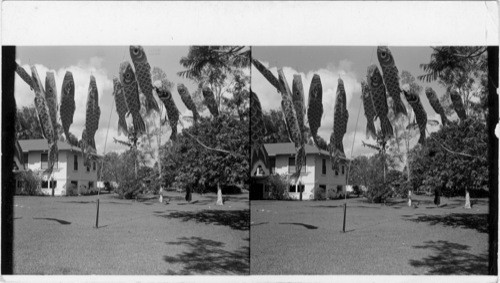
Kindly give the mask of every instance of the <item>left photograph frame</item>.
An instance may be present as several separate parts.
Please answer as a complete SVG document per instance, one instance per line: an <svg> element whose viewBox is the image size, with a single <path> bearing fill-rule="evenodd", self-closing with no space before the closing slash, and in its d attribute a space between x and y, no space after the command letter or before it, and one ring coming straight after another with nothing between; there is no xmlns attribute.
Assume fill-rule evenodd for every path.
<svg viewBox="0 0 500 283"><path fill-rule="evenodd" d="M250 217L248 188L249 170L249 108L251 47L245 46L4 46L2 132L3 150L2 183L10 189L2 191L2 238L11 238L11 248L2 245L2 274L73 275L87 274L108 275L250 275L249 234ZM4 153L12 146L10 157Z"/></svg>

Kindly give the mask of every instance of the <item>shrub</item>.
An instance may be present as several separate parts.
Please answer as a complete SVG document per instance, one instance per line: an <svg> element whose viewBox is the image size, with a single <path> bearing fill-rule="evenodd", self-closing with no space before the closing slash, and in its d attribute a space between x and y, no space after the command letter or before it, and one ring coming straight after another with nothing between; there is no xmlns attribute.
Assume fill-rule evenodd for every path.
<svg viewBox="0 0 500 283"><path fill-rule="evenodd" d="M66 192L66 196L73 196L78 195L78 192L77 185L70 183L67 186Z"/></svg>
<svg viewBox="0 0 500 283"><path fill-rule="evenodd" d="M287 177L284 175L274 174L269 176L266 182L266 186L267 186L269 190L269 194L268 198L274 200L286 200L290 199L290 197L288 193L289 183Z"/></svg>
<svg viewBox="0 0 500 283"><path fill-rule="evenodd" d="M28 195L33 196L42 195L41 186L42 177L37 173L30 170L26 171L21 171L17 173L16 178L19 182L22 182L22 187L20 191L19 190L19 194L24 195Z"/></svg>

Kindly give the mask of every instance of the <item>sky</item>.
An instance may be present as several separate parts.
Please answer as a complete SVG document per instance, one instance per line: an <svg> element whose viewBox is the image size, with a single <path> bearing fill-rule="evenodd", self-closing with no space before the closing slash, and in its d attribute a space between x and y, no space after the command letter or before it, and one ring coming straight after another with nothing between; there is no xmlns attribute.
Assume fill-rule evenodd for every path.
<svg viewBox="0 0 500 283"><path fill-rule="evenodd" d="M367 67L371 64L376 64L381 71L376 52L377 46L318 46L314 47L296 46L252 46L252 57L260 61L277 77L277 69L282 67L290 88L295 74L300 74L303 82L306 106L308 100L309 86L314 74L320 74L323 90L323 105L324 111L319 134L328 144L333 128L333 111L335 103L338 78L343 79L347 98L347 107L349 115L347 130L343 140L345 152L348 158L376 153L371 149L363 146L362 141L375 145L375 140L366 138L366 120L361 99L361 81L366 78ZM432 51L431 47L389 47L399 71L405 70L410 72L415 78L423 73L419 65L430 61ZM272 109L281 110L281 97L274 87L266 80L256 68L252 66L252 91L256 93L261 103L264 112ZM423 90L419 97L427 114L428 120L436 120L441 122L439 115L432 109ZM424 89L428 86L433 88L440 98L446 90L435 82L429 83L417 81ZM419 132L410 143L411 148L417 143ZM432 132L437 130L441 126L428 126L428 131ZM454 114L449 119L453 120L459 118ZM374 125L379 129L379 123L378 118ZM401 99L406 102L405 98Z"/></svg>
<svg viewBox="0 0 500 283"><path fill-rule="evenodd" d="M91 73L95 76L98 90L101 113L98 130L95 135L96 146L98 154L102 154L112 151L122 152L128 148L124 146L113 142L113 138L128 140L124 135L119 136L117 131L118 117L113 95L113 85L112 81L114 76L119 77L119 66L121 62L128 61L132 64L129 51L129 46L84 46L80 47L72 46L35 46L31 47L17 47L16 52L16 61L31 75L29 64L35 64L41 80L44 84L47 71L54 72L55 76L59 103L62 83L66 71L72 71L75 83L75 97L76 109L70 131L80 139L85 122L85 110ZM185 69L178 63L182 56L187 56L189 46L143 46L151 67L159 67L167 74L167 79L176 84L183 83L189 90L191 94L196 90L197 86L193 81L179 77L176 73ZM15 96L18 109L24 106L34 106L34 93L20 77L15 75ZM192 116L191 112L183 104L175 86L171 89L174 101L181 114L185 116ZM201 115L209 115L208 111L204 111ZM165 134L168 138L171 130ZM158 104L162 105L161 101L157 99ZM180 124L177 132L181 131ZM130 116L127 121L131 121Z"/></svg>

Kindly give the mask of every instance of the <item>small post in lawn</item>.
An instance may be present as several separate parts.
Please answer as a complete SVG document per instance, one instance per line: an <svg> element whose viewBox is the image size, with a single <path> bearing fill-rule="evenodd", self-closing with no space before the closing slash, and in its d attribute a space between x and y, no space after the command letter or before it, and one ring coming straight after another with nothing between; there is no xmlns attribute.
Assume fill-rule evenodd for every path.
<svg viewBox="0 0 500 283"><path fill-rule="evenodd" d="M343 226L343 232L345 233L346 216L346 211L347 203L344 203L344 211Z"/></svg>
<svg viewBox="0 0 500 283"><path fill-rule="evenodd" d="M96 221L95 228L98 228L99 210L99 199L97 199L96 206L97 210L96 217Z"/></svg>

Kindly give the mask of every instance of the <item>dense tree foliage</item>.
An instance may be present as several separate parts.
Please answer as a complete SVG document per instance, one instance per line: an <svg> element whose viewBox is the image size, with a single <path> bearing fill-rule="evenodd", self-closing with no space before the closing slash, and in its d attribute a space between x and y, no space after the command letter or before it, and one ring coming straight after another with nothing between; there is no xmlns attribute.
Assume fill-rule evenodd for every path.
<svg viewBox="0 0 500 283"><path fill-rule="evenodd" d="M460 123L454 121L448 126L437 132L432 134L426 141L427 145L425 148L418 147L413 150L412 155L412 174L413 178L412 183L415 189L421 186L428 186L429 189L440 187L444 196L450 196L465 195L466 190L473 191L484 190L488 190L488 177L489 173L488 162L488 138L485 124L475 119L470 118Z"/></svg>
<svg viewBox="0 0 500 283"><path fill-rule="evenodd" d="M184 188L190 186L197 192L213 191L217 190L217 184L226 185L242 185L248 182L249 159L249 136L248 117L243 121L229 115L222 115L214 119L202 118L197 125L185 129L178 137L178 141L171 147L165 146L162 151L161 161L164 180L167 186L174 186Z"/></svg>

